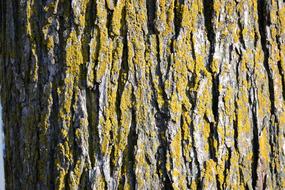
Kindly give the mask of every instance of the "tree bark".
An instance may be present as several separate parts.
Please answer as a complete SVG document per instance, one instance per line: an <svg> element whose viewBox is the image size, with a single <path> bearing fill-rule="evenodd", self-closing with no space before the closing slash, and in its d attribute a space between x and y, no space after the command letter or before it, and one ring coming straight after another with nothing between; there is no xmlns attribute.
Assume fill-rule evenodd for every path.
<svg viewBox="0 0 285 190"><path fill-rule="evenodd" d="M285 55L285 1L279 0L93 0L0 0L1 17L0 48L1 97L5 137L5 175L7 189L37 189L41 190L64 189L68 190L83 189L278 189L285 189Z"/></svg>

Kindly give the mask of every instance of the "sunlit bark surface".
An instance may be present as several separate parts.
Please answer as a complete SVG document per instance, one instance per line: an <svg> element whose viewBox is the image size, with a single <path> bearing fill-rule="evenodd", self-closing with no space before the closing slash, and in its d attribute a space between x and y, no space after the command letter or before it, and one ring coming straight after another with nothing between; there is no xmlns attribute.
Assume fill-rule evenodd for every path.
<svg viewBox="0 0 285 190"><path fill-rule="evenodd" d="M50 190L57 189L61 190L141 189L285 189L285 76L285 2L281 0L12 0L0 0L0 68L1 96L5 134L5 156L6 188L10 190Z"/></svg>

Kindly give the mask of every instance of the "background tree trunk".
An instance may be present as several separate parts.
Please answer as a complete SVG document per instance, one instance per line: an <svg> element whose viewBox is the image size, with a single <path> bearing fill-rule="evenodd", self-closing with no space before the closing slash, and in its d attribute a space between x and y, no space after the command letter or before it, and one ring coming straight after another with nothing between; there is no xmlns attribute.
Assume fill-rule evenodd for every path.
<svg viewBox="0 0 285 190"><path fill-rule="evenodd" d="M108 0L0 0L1 46L0 66L1 90L6 149L5 166L7 189L38 189L42 190L63 189L189 189L285 189L285 101L285 4L283 0Z"/></svg>

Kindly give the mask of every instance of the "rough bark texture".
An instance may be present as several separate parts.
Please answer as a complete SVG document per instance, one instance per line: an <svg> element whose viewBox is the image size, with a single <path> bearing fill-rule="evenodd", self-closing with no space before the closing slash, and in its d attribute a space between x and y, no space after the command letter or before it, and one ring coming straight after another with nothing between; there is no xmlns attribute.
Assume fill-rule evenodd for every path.
<svg viewBox="0 0 285 190"><path fill-rule="evenodd" d="M3 106L6 150L5 167L7 189L38 189L42 190L63 189L91 189L95 190L108 189L285 189L285 59L285 4L283 0L14 0L0 0L0 47L1 99Z"/></svg>

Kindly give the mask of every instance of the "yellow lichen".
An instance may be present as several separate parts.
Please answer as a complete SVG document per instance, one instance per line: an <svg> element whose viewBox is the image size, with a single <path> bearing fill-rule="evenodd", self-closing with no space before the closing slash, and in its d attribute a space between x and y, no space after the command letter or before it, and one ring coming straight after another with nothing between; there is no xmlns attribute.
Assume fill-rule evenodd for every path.
<svg viewBox="0 0 285 190"><path fill-rule="evenodd" d="M268 163L269 161L269 154L267 153L269 153L268 149L269 151L270 147L267 141L268 137L267 135L267 131L265 130L263 130L260 137L259 138L259 152L261 156L262 157L264 162Z"/></svg>

